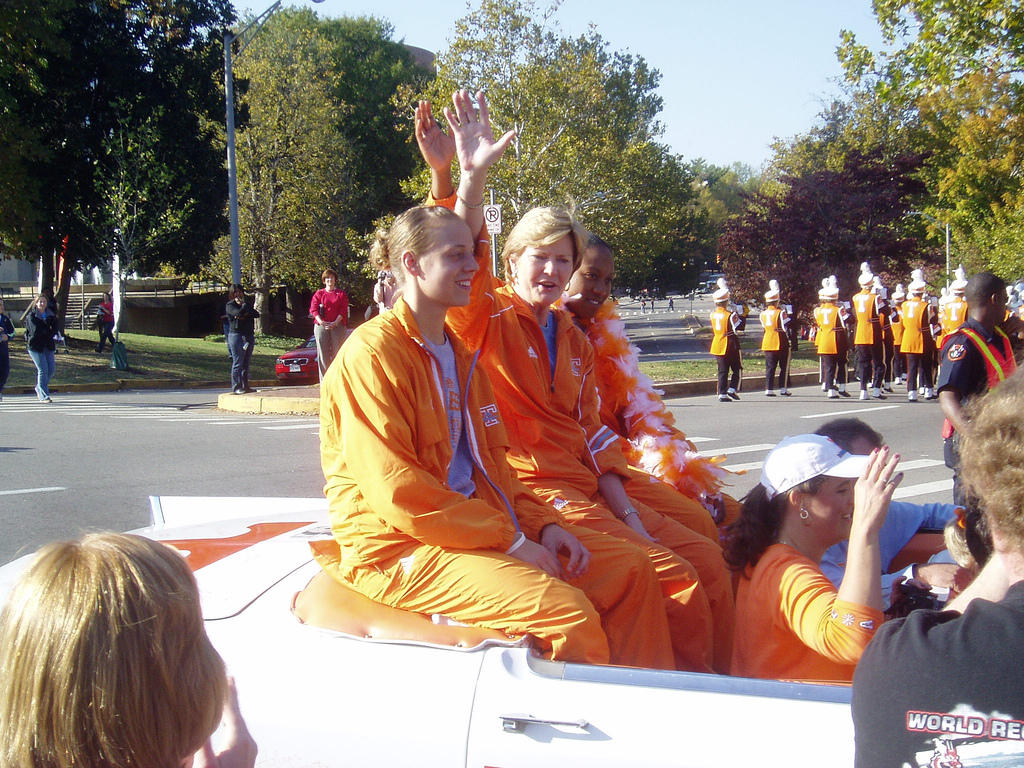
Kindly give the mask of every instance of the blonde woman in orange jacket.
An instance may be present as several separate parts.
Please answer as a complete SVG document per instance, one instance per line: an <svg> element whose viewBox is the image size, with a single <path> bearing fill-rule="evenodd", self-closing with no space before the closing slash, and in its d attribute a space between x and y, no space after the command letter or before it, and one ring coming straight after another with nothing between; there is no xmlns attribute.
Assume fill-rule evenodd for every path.
<svg viewBox="0 0 1024 768"><path fill-rule="evenodd" d="M674 660L657 578L644 552L624 541L562 523L556 512L517 480L504 459L509 439L487 377L444 322L449 307L468 302L470 281L477 270L470 233L459 217L442 208L414 208L401 215L374 248L387 254L404 292L392 311L361 325L341 349L340 364L330 367L321 390L321 456L335 548L326 552L325 571L373 600L418 613L442 614L458 621L533 637L540 652L553 659L670 668ZM636 622L643 622L644 632L635 632Z"/></svg>
<svg viewBox="0 0 1024 768"><path fill-rule="evenodd" d="M470 350L479 350L510 432L509 462L526 485L556 508L565 520L635 542L647 551L661 579L678 668L693 670L726 669L731 651L732 607L731 584L717 543L695 533L670 518L632 499L627 491L631 475L623 453L622 439L600 421L597 394L593 379L593 352L587 340L564 311L551 308L565 287L589 235L564 208L541 208L528 212L509 235L503 255L509 285L490 274L487 239L477 239L478 272L473 276L470 305L453 309L447 320ZM477 164L467 134L487 117L483 108L478 119L468 92L454 95L458 122L452 121L455 144L446 144L424 101L417 111L417 140L433 171L432 191L443 193L453 145L457 152L462 173L452 204L474 232L482 229L482 200L487 167ZM721 562L721 579L703 585L688 553L695 558Z"/></svg>

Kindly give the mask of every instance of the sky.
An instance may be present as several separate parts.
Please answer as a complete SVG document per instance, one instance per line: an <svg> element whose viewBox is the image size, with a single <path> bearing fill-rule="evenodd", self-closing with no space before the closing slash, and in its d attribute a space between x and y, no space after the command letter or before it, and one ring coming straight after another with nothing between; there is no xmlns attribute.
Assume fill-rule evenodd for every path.
<svg viewBox="0 0 1024 768"><path fill-rule="evenodd" d="M868 0L586 0L564 0L556 16L564 34L579 35L592 23L613 50L627 51L644 59L663 74L659 91L665 106L659 118L664 127L662 141L687 160L702 158L715 165L746 164L757 170L771 157L770 145L775 138L787 138L810 130L823 106L839 92L840 66L835 54L842 28L854 31L859 41L880 49L882 39ZM396 40L436 52L444 49L467 5L461 0L327 0L316 5L306 0L287 0L286 4L311 6L322 17L371 15L386 19L394 26ZM235 1L238 12L260 13L270 2Z"/></svg>

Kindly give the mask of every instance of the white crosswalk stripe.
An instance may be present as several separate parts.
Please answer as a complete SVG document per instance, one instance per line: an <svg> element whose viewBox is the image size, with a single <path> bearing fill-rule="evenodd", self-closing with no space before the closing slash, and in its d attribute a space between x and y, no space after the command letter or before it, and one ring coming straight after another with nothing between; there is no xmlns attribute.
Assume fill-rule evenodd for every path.
<svg viewBox="0 0 1024 768"><path fill-rule="evenodd" d="M170 424L188 423L222 427L241 426L255 426L261 429L305 429L318 430L319 425L317 417L267 416L254 418L249 414L229 415L211 408L207 410L190 409L186 410L172 406L148 404L126 404L106 402L81 398L61 398L50 404L27 397L20 401L9 398L3 402L0 415L6 416L18 414L46 413L64 416L101 417L117 420L147 420Z"/></svg>

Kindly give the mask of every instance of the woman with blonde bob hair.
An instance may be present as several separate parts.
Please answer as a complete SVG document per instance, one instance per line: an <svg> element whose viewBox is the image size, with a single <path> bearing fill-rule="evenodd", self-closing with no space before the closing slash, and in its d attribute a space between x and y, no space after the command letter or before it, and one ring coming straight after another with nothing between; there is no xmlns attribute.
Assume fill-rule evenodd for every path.
<svg viewBox="0 0 1024 768"><path fill-rule="evenodd" d="M118 768L122 767L173 768L192 765L194 753L204 750L197 764L212 759L222 765L253 765L256 744L244 733L251 759L233 762L215 757L206 742L220 721L229 690L224 664L204 632L196 582L183 557L170 547L136 535L101 533L43 547L14 587L0 616L0 729L4 735L0 763L5 768Z"/></svg>
<svg viewBox="0 0 1024 768"><path fill-rule="evenodd" d="M733 609L730 582L719 545L629 496L629 474L620 437L600 422L599 400L593 376L594 354L589 342L565 311L555 307L578 265L590 236L568 208L556 206L530 209L509 233L502 255L506 281L492 275L486 237L476 240L477 271L472 275L469 303L451 308L446 319L467 348L480 354L480 363L490 377L510 441L508 460L521 481L558 511L562 520L628 541L646 552L661 582L677 668L694 671L726 670L731 652ZM460 177L457 189L446 200L434 198L437 204L451 205L473 233L480 233L483 223L482 205L487 172L511 141L512 133L493 139L484 95L478 92L475 105L466 90L453 94L453 110L445 114L452 136L443 135L432 116L428 102L420 102L416 116L416 138L432 174L432 194L451 190L449 172L452 156L458 155Z"/></svg>

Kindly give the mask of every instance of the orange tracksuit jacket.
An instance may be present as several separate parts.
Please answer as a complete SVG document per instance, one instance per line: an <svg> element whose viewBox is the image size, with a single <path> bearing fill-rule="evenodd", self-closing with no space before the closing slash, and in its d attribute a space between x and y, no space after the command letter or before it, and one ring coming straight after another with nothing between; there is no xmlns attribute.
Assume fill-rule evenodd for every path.
<svg viewBox="0 0 1024 768"><path fill-rule="evenodd" d="M489 382L470 354L452 337L463 400L464 435L473 457L475 493L469 498L446 487L452 449L439 365L423 343L409 306L400 300L392 311L360 326L342 348L339 365L332 365L321 388L321 455L332 528L338 547L326 570L374 600L421 613L440 613L460 621L499 629L512 634L532 634L553 658L590 662L669 667L674 660L658 582L645 553L629 544L586 529L568 527L592 553L590 569L570 585L506 553L517 539L517 528L536 542L544 525L562 523L557 514L516 479L505 460L508 438ZM636 611L651 631L635 633Z"/></svg>
<svg viewBox="0 0 1024 768"><path fill-rule="evenodd" d="M608 509L598 491L597 477L606 472L618 473L632 493L632 475L625 460L620 437L600 421L597 391L593 378L593 349L567 312L552 308L557 324L555 373L551 375L546 342L531 308L490 272L489 242L485 237L477 239L478 270L473 279L470 305L449 309L448 322L468 348L481 351L480 363L488 373L508 429L510 444L509 463L528 487L555 507L565 520L633 542L647 552L661 580L677 666L689 670L726 670L731 649L734 607L728 576L715 580L713 574L722 572L722 555L718 544L634 499L643 524L658 544L639 536ZM703 569L712 577L703 586L698 577ZM440 203L454 205L454 196Z"/></svg>
<svg viewBox="0 0 1024 768"><path fill-rule="evenodd" d="M883 620L883 614L875 609L839 600L836 588L814 563L786 544L776 543L765 551L758 562L741 576L737 592L737 622L732 674L739 676L793 680L851 681L857 661Z"/></svg>

